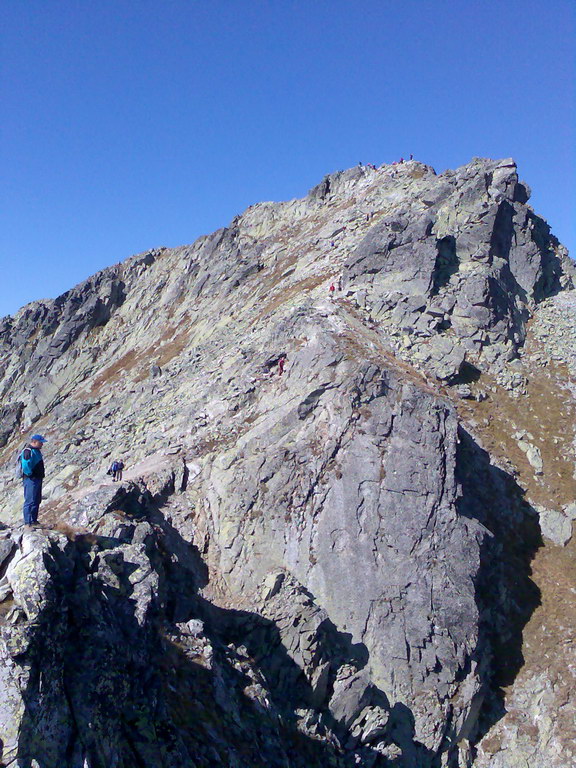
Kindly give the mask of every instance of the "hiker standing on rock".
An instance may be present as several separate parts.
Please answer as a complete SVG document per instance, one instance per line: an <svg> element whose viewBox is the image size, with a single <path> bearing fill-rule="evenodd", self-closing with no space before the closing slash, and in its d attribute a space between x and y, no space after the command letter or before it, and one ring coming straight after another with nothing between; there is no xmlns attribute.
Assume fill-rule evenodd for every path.
<svg viewBox="0 0 576 768"><path fill-rule="evenodd" d="M45 473L44 464L41 449L46 440L42 435L36 434L31 437L29 446L25 448L20 455L20 462L23 482L24 498L23 514L25 526L37 526L39 507L42 495L42 484Z"/></svg>

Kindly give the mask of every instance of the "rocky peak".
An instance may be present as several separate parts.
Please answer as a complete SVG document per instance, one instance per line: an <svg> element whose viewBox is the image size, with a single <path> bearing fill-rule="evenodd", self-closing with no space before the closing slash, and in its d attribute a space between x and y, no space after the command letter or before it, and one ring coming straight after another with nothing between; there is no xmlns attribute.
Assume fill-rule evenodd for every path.
<svg viewBox="0 0 576 768"><path fill-rule="evenodd" d="M0 487L4 530L0 543L0 652L5 693L0 709L4 763L80 768L105 766L332 765L507 768L515 759L565 768L569 714L545 733L538 725L559 701L552 693L525 716L530 736L514 741L515 720L502 711L501 686L507 686L511 709L532 691L523 653L544 687L551 673L523 644L522 633L541 644L539 600L545 608L557 598L549 573L549 552L573 568L574 436L574 268L566 252L527 203L530 192L511 161L476 160L437 176L431 167L414 161L377 168L361 166L328 176L303 199L254 205L225 228L177 249L156 249L104 270L59 298L26 306L0 325ZM41 531L18 530L21 491L14 477L15 457L29 428L48 434ZM105 471L116 457L127 464L123 482L115 485ZM565 644L565 669L575 662ZM561 599L572 600L568 578ZM542 575L538 587L531 580L532 569ZM553 690L566 691L564 677Z"/></svg>

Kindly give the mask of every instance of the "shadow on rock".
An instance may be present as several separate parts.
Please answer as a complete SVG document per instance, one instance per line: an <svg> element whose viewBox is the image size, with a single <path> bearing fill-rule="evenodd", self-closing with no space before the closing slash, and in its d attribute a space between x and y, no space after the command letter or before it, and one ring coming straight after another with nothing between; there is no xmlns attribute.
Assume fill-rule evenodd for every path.
<svg viewBox="0 0 576 768"><path fill-rule="evenodd" d="M491 464L489 454L478 446L470 435L460 427L457 466L458 479L462 486L462 494L458 506L458 514L479 521L492 535L485 538L480 551L480 570L476 585L476 601L481 612L480 630L477 650L473 657L479 666L479 674L484 685L485 695L478 700L479 715L475 726L471 721L470 732L461 735L476 743L505 713L502 688L512 684L523 665L522 642L523 629L540 603L540 591L531 578L531 563L538 548L543 545L537 514L524 498L524 492L510 474Z"/></svg>
<svg viewBox="0 0 576 768"><path fill-rule="evenodd" d="M208 572L200 551L172 525L166 506L174 489L168 485L154 495L136 484L128 484L105 511L101 534L80 535L65 544L54 540L45 556L45 568L51 574L50 591L40 617L23 628L28 640L13 657L25 673L24 712L20 728L17 765L23 768L159 768L177 765L203 768L208 766L302 768L326 766L381 768L439 768L442 758L415 741L414 715L406 704L389 702L370 680L367 648L336 628L314 597L288 574L279 574L257 613L218 607L204 598L200 590L208 584ZM499 687L510 684L522 666L522 630L539 601L539 592L530 579L530 562L541 541L536 517L511 475L491 465L488 455L461 429L457 471L462 490L457 513L484 525L476 597L481 614L478 645L469 663L476 663L482 687L460 732L446 737L444 765L462 766L458 742L479 740L504 713Z"/></svg>
<svg viewBox="0 0 576 768"><path fill-rule="evenodd" d="M368 653L319 613L315 629L318 678L311 681L283 644L286 635L276 622L253 613L216 608L197 593L208 577L198 549L182 538L151 497L127 494L120 536L79 535L72 542L53 538L43 560L51 580L44 607L34 622L21 622L17 631L26 633L26 643L12 656L22 672L24 712L21 719L16 763L19 768L170 768L248 767L309 768L324 766L434 766L434 758L423 751L421 762L405 757L401 763L394 757L401 749L393 743L389 758L372 748L371 741L387 739L388 720L410 722L410 714L391 712L385 696L362 678ZM342 668L362 690L359 699L334 698ZM358 721L358 708L371 712L372 719ZM360 731L352 733L352 722L360 723Z"/></svg>

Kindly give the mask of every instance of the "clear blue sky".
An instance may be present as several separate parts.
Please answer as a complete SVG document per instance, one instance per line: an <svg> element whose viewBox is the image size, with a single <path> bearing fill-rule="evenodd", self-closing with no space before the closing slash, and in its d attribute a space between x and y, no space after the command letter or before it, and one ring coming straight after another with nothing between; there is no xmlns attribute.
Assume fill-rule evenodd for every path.
<svg viewBox="0 0 576 768"><path fill-rule="evenodd" d="M575 8L574 0L363 0L2 0L0 7L0 317L33 300L58 295L101 268L152 247L181 245L223 225L253 202L300 197L326 173L362 162L382 163L410 153L441 171L467 162L474 156L515 157L522 177L533 187L532 206L550 222L559 239L576 252L574 180L575 176L574 84Z"/></svg>

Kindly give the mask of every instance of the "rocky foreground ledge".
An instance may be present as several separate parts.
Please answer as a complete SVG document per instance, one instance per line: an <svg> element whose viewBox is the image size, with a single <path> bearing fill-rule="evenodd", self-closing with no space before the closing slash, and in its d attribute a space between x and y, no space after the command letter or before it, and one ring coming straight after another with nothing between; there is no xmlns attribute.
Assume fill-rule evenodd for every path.
<svg viewBox="0 0 576 768"><path fill-rule="evenodd" d="M157 249L105 270L56 300L31 304L0 325L1 460L0 621L0 735L4 765L55 768L218 766L463 768L564 767L573 759L574 579L574 383L570 353L573 315L558 308L574 294L574 268L564 249L528 205L529 189L519 181L513 161L478 160L440 176L422 163L354 169L329 176L303 200L255 205L224 229L177 250ZM20 493L13 465L25 429L46 432L48 475L39 531L18 529ZM121 486L104 480L111 459L122 457L128 469ZM559 311L564 335L552 332Z"/></svg>
<svg viewBox="0 0 576 768"><path fill-rule="evenodd" d="M53 529L4 528L0 540L2 606L0 672L3 695L0 719L5 765L200 765L343 765L433 765L437 750L458 759L477 723L481 700L489 694L491 639L487 630L478 630L479 610L491 611L500 631L513 638L512 621L502 618L502 600L515 601L520 584L527 578L522 551L503 569L494 556L501 546L513 550L505 537L488 547L487 530L471 518L459 519L447 509L433 513L445 537L428 556L418 544L423 531L403 531L404 547L417 545L412 577L405 575L404 597L398 592L399 572L383 608L374 607L360 643L346 627L338 628L323 605L288 569L268 570L232 607L223 589L207 589L209 571L185 521L189 513L184 465L180 463L118 487L103 487L74 502L68 523L58 522ZM365 592L388 588L376 565L373 577L342 579L333 600L341 610L361 612ZM415 709L391 701L373 679L382 675L389 689L405 690ZM501 592L496 603L477 599L476 593L489 577ZM393 610L401 611L412 623L395 636ZM407 652L409 641L413 648L424 630L427 640L415 657ZM428 623L430 611L444 617L444 627ZM416 728L434 744L435 750L414 737ZM488 481L490 470L479 456L478 469ZM436 724L444 715L450 724L441 731ZM462 696L460 707L455 706L454 695ZM349 557L364 557L350 548ZM470 665L472 652L481 660Z"/></svg>

